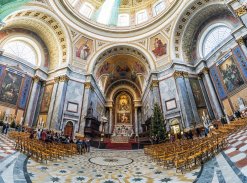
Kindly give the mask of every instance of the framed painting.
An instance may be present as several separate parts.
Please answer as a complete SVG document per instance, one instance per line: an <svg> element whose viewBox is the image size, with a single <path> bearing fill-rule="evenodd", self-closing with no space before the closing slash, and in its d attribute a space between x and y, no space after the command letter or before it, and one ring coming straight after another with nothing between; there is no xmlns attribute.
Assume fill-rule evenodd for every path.
<svg viewBox="0 0 247 183"><path fill-rule="evenodd" d="M167 111L172 110L177 108L177 104L175 98L170 100L165 101L166 109Z"/></svg>
<svg viewBox="0 0 247 183"><path fill-rule="evenodd" d="M13 104L11 105L16 105L17 103L19 94L22 81L22 76L16 74L11 72L7 72L7 73L2 83L1 89L0 92L0 101L6 103Z"/></svg>
<svg viewBox="0 0 247 183"><path fill-rule="evenodd" d="M77 103L69 102L68 101L67 108L68 113L69 112L78 113L78 104Z"/></svg>
<svg viewBox="0 0 247 183"><path fill-rule="evenodd" d="M223 82L228 92L231 92L237 88L244 84L244 81L236 64L233 59L233 57L229 57L229 58L224 61L224 62L219 65L219 69L223 80Z"/></svg>
<svg viewBox="0 0 247 183"><path fill-rule="evenodd" d="M52 93L53 89L53 84L49 84L51 85L46 85L45 88L43 97L41 105L41 113L46 113L48 112L51 100Z"/></svg>

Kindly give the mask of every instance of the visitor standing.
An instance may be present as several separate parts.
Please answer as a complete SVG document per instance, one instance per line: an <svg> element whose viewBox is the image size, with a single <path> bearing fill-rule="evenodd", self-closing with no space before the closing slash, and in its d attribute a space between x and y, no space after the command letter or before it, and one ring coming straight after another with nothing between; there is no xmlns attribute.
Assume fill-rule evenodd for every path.
<svg viewBox="0 0 247 183"><path fill-rule="evenodd" d="M5 132L6 126L5 122L3 125L2 131L3 135Z"/></svg>
<svg viewBox="0 0 247 183"><path fill-rule="evenodd" d="M90 152L90 139L88 137L85 142L86 146L86 152Z"/></svg>
<svg viewBox="0 0 247 183"><path fill-rule="evenodd" d="M7 123L6 126L5 130L5 134L9 133L8 132L9 127L9 123Z"/></svg>

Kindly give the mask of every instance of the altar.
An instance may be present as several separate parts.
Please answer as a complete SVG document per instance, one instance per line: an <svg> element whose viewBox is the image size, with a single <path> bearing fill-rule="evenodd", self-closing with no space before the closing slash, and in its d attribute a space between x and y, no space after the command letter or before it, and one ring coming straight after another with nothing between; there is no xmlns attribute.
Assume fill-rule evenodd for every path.
<svg viewBox="0 0 247 183"><path fill-rule="evenodd" d="M128 143L130 138L133 134L134 133L133 128L134 127L130 124L118 124L116 125L115 125L113 133L111 137L111 142L114 143Z"/></svg>

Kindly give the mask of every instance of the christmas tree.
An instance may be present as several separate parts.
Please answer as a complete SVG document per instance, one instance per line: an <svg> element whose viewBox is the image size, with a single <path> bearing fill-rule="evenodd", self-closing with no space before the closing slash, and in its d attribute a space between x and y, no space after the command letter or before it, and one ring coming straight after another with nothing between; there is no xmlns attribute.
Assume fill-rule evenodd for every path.
<svg viewBox="0 0 247 183"><path fill-rule="evenodd" d="M163 113L162 113L160 108L158 104L156 103L155 102L153 112L153 116L151 118L150 134L150 138L152 142L152 144L155 143L157 144L163 142L166 138L166 129L165 129Z"/></svg>

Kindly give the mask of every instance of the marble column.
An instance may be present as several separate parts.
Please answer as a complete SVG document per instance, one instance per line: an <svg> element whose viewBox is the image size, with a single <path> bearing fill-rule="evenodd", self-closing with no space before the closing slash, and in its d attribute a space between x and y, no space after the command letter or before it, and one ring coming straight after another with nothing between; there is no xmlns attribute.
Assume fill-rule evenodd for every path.
<svg viewBox="0 0 247 183"><path fill-rule="evenodd" d="M44 92L45 86L44 82L41 82L41 85L39 95L37 102L37 105L34 117L34 122L32 126L35 127L33 126L37 126L37 123L39 119L39 117L41 106L42 101Z"/></svg>
<svg viewBox="0 0 247 183"><path fill-rule="evenodd" d="M27 126L32 127L33 123L33 119L34 119L35 112L37 105L37 97L39 96L39 92L40 88L39 86L40 78L37 76L36 75L33 79L33 84L30 97L27 109L25 118L25 122L24 125L29 125Z"/></svg>
<svg viewBox="0 0 247 183"><path fill-rule="evenodd" d="M109 109L109 134L112 134L113 130L113 118L112 120L113 116L113 111L111 106Z"/></svg>
<svg viewBox="0 0 247 183"><path fill-rule="evenodd" d="M142 113L140 109L138 111L138 125L139 126L138 129L139 127L138 131L139 129L139 134L143 132L142 125Z"/></svg>
<svg viewBox="0 0 247 183"><path fill-rule="evenodd" d="M138 136L139 136L138 125L138 107L135 106L135 110L134 108L135 114L134 113L135 118L135 135Z"/></svg>
<svg viewBox="0 0 247 183"><path fill-rule="evenodd" d="M201 121L199 116L196 104L193 93L190 83L189 79L188 74L184 74L185 86L186 84L187 91L189 98L189 99L191 106L192 111L194 119L194 121L197 123L195 124L200 124Z"/></svg>
<svg viewBox="0 0 247 183"><path fill-rule="evenodd" d="M215 115L216 119L219 119L223 114L222 109L217 96L214 88L213 84L209 75L209 70L205 68L203 71L204 77L205 77L205 81L208 87L209 92L211 97L211 101L210 99L212 106L214 113L215 111Z"/></svg>
<svg viewBox="0 0 247 183"><path fill-rule="evenodd" d="M59 77L59 82L57 88L56 96L54 105L54 109L52 114L51 123L51 129L58 130L63 130L61 129L60 129L62 121L62 118L64 106L65 97L67 88L67 86L69 78L65 75Z"/></svg>
<svg viewBox="0 0 247 183"><path fill-rule="evenodd" d="M153 93L153 104L158 103L158 104L161 108L161 100L159 88L159 81L157 80L153 80L151 83L150 87Z"/></svg>
<svg viewBox="0 0 247 183"><path fill-rule="evenodd" d="M203 82L201 77L198 77L199 83L203 94L206 105L209 115L210 119L215 119L215 117L211 106L209 98L207 94L206 89Z"/></svg>
<svg viewBox="0 0 247 183"><path fill-rule="evenodd" d="M193 115L189 99L188 93L186 87L185 81L184 79L183 72L177 71L174 74L174 76L176 83L177 86L179 99L182 116L181 117L184 124L184 128L189 129L191 129L190 128L192 124L191 122L193 121Z"/></svg>
<svg viewBox="0 0 247 183"><path fill-rule="evenodd" d="M247 58L247 48L245 44L244 45L244 40L242 37L236 40L237 42L241 48L246 58Z"/></svg>
<svg viewBox="0 0 247 183"><path fill-rule="evenodd" d="M53 113L55 101L57 93L59 78L60 77L56 77L55 79L54 77L54 82L52 94L50 104L48 111L47 119L46 124L46 126L49 130L51 127L51 121Z"/></svg>
<svg viewBox="0 0 247 183"><path fill-rule="evenodd" d="M84 136L84 130L86 121L85 118L86 117L88 108L90 104L91 92L92 89L93 91L93 87L91 83L89 82L85 82L84 85L84 93L83 98L82 111L81 115L80 126L79 133L83 134Z"/></svg>

